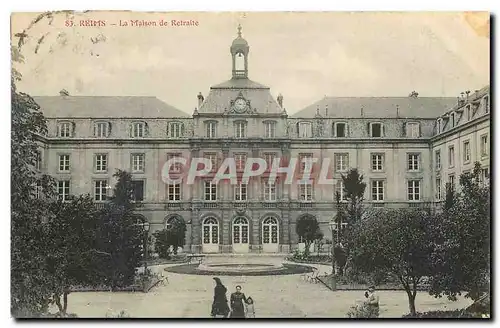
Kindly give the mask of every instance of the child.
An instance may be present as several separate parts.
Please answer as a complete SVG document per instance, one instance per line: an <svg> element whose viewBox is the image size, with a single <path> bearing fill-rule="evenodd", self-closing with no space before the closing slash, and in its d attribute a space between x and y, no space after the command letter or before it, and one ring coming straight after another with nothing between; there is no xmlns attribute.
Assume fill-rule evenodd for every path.
<svg viewBox="0 0 500 328"><path fill-rule="evenodd" d="M255 318L255 313L254 302L252 298L250 297L249 296L246 300L246 318Z"/></svg>

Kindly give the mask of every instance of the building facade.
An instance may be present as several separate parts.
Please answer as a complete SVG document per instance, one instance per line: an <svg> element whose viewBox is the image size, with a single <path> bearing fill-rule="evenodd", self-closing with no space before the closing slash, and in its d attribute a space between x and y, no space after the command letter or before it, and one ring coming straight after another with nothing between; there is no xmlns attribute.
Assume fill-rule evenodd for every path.
<svg viewBox="0 0 500 328"><path fill-rule="evenodd" d="M151 224L151 232L164 228L174 219L183 220L187 225L185 251L209 253L246 253L250 252L287 253L299 246L300 241L295 231L296 223L305 216L315 216L325 236L331 236L329 223L335 215L335 191L344 195L341 176L351 168L359 168L367 185L365 199L366 206L389 207L432 207L444 200L444 183L451 182L457 186L460 173L472 169L474 162L479 161L483 165L485 181L489 177L490 112L489 87L455 98L437 98L419 97L414 91L409 97L351 98L325 98L293 115L287 115L282 94L275 97L271 96L270 88L249 79L249 46L239 30L237 38L231 43L232 77L228 81L212 86L206 98L200 92L197 96L198 107L189 115L152 97L100 97L70 96L67 92L51 97L34 97L48 121L48 132L41 145L39 169L57 178L59 196L64 200L70 195L91 193L97 203L105 202L115 181L113 174L117 168L130 171L134 179L135 199L141 203L139 211ZM302 160L306 158L330 159L328 176L334 180L327 184L287 184L279 179L273 184L268 184L269 170L244 185L240 178L234 186L227 181L211 183L215 170L192 184L168 184L163 181L162 174L166 161L174 157L209 159L216 167L226 158L235 158L239 175L249 157L258 157L270 164L274 158ZM168 170L174 175L183 173L183 167L175 165Z"/></svg>

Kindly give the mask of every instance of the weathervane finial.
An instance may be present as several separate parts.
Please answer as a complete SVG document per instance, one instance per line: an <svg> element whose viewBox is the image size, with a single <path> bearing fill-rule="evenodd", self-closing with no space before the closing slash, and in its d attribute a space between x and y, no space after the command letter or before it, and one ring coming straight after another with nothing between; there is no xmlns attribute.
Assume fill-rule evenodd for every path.
<svg viewBox="0 0 500 328"><path fill-rule="evenodd" d="M241 30L242 28L240 23L238 26L238 37L241 37Z"/></svg>

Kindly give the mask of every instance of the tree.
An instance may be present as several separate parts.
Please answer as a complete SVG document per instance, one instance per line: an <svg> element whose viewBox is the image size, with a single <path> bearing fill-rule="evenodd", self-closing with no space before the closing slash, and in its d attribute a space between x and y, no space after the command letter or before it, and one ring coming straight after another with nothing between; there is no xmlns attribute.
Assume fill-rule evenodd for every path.
<svg viewBox="0 0 500 328"><path fill-rule="evenodd" d="M296 232L298 236L302 239L305 245L305 250L304 252L305 256L308 256L310 252L310 247L313 242L317 239L323 237L319 227L319 224L315 217L311 215L307 215L298 219L296 226Z"/></svg>
<svg viewBox="0 0 500 328"><path fill-rule="evenodd" d="M398 278L408 296L409 308L412 315L416 315L415 301L418 285L422 277L428 276L431 271L429 258L433 250L431 227L432 218L428 212L410 209L391 209L389 210L373 210L366 213L366 218L355 224L352 237L353 238L351 252L353 262L357 270L368 274L377 273L392 274Z"/></svg>
<svg viewBox="0 0 500 328"><path fill-rule="evenodd" d="M343 223L347 223L347 218L346 214L341 198L340 193L336 192L336 201L337 213L335 218L335 222L337 226L337 236L336 242L333 243L333 254L335 265L337 268L337 273L342 277L344 273L344 268L347 262L347 255L346 251L344 247L345 242L344 241L345 237L343 233Z"/></svg>
<svg viewBox="0 0 500 328"><path fill-rule="evenodd" d="M57 306L61 315L66 317L68 305L68 295L72 286L95 286L99 284L101 276L99 267L100 261L98 260L100 256L108 256L108 254L102 254L96 247L96 236L98 217L98 212L95 207L93 200L89 195L76 197L69 202L56 201L52 205L53 215L44 226L45 232L46 247L50 250L46 259L47 270L52 278L49 286L52 290L53 300ZM61 295L63 300L61 303Z"/></svg>
<svg viewBox="0 0 500 328"><path fill-rule="evenodd" d="M47 311L50 300L51 292L49 288L51 277L49 273L44 269L47 252L43 229L43 224L50 215L50 209L48 205L54 197L54 180L48 176L39 173L36 169L36 164L39 159L39 137L47 133L46 122L36 103L29 95L17 92L13 78L11 86L11 196L11 310L14 317L37 316Z"/></svg>
<svg viewBox="0 0 500 328"><path fill-rule="evenodd" d="M163 229L157 231L153 233L155 239L154 244L155 251L158 253L159 257L165 259L169 259L170 257L170 246L168 242L168 233L167 229Z"/></svg>
<svg viewBox="0 0 500 328"><path fill-rule="evenodd" d="M446 192L444 206L445 211L446 211L452 208L456 201L456 194L453 185L450 183L446 183Z"/></svg>
<svg viewBox="0 0 500 328"><path fill-rule="evenodd" d="M185 223L182 219L178 217L173 217L169 222L169 227L167 230L167 245L172 247L174 255L177 255L177 251L179 247L183 247L185 244L185 236L187 228Z"/></svg>
<svg viewBox="0 0 500 328"><path fill-rule="evenodd" d="M431 294L439 297L444 295L453 300L464 291L465 296L477 300L486 293L490 292L490 234L491 220L490 203L491 199L489 186L481 181L481 165L477 162L472 173L465 173L460 176L460 189L457 193L454 200L435 223L436 239L436 249L432 256L434 273L431 280Z"/></svg>
<svg viewBox="0 0 500 328"><path fill-rule="evenodd" d="M144 251L143 247L144 239L144 230L142 226L142 222L138 222L138 215L134 212L135 204L131 201L133 193L133 187L130 173L118 169L114 176L118 180L115 186L111 200L100 213L101 219L99 222L98 237L98 247L102 252L111 254L108 258L103 258L102 269L107 278L107 284L112 288L128 286L133 283L137 268L141 263L144 258Z"/></svg>
<svg viewBox="0 0 500 328"><path fill-rule="evenodd" d="M364 195L366 187L366 183L363 182L363 175L360 175L357 168L353 168L348 172L347 176L341 175L344 187L344 191L348 202L347 211L347 217L350 224L360 220L362 216L362 203L364 200Z"/></svg>

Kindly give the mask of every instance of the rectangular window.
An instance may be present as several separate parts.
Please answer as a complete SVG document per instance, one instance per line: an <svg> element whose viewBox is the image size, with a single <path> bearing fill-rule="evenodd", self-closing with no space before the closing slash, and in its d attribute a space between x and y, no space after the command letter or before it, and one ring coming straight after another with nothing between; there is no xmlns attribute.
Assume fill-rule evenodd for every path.
<svg viewBox="0 0 500 328"><path fill-rule="evenodd" d="M382 180L372 180L371 190L372 192L372 200L375 201L383 201L384 199L384 181Z"/></svg>
<svg viewBox="0 0 500 328"><path fill-rule="evenodd" d="M217 164L217 154L215 153L204 153L204 158L209 160L212 164L212 168L211 171L217 171L218 167L217 169L218 162Z"/></svg>
<svg viewBox="0 0 500 328"><path fill-rule="evenodd" d="M420 154L408 154L408 167L407 165L408 171L417 171L419 170L419 166Z"/></svg>
<svg viewBox="0 0 500 328"><path fill-rule="evenodd" d="M471 116L471 107L469 104L466 108L467 117L467 121L470 121L472 117Z"/></svg>
<svg viewBox="0 0 500 328"><path fill-rule="evenodd" d="M344 172L348 170L349 164L349 158L348 153L336 153L338 154L334 154L334 156L335 168L337 172Z"/></svg>
<svg viewBox="0 0 500 328"><path fill-rule="evenodd" d="M380 123L371 123L370 126L370 133L371 137L382 137L382 124Z"/></svg>
<svg viewBox="0 0 500 328"><path fill-rule="evenodd" d="M145 154L132 154L132 172L135 173L143 173L145 170Z"/></svg>
<svg viewBox="0 0 500 328"><path fill-rule="evenodd" d="M306 182L308 183L299 184L299 191L300 201L312 201L313 197L313 186L311 182Z"/></svg>
<svg viewBox="0 0 500 328"><path fill-rule="evenodd" d="M239 171L243 171L245 167L246 162L247 154L243 153L236 153L235 155L234 153L234 158L236 166L236 170Z"/></svg>
<svg viewBox="0 0 500 328"><path fill-rule="evenodd" d="M344 123L342 123L338 122L340 123L335 123L335 136L338 137L346 137L346 124Z"/></svg>
<svg viewBox="0 0 500 328"><path fill-rule="evenodd" d="M276 201L277 197L276 187L276 183L269 183L269 180L264 179L262 180L263 188L263 199L266 201L271 202Z"/></svg>
<svg viewBox="0 0 500 328"><path fill-rule="evenodd" d="M442 191L441 180L440 178L436 178L436 198L437 200L441 200L442 198Z"/></svg>
<svg viewBox="0 0 500 328"><path fill-rule="evenodd" d="M66 201L69 200L70 188L70 181L68 180L64 180L62 181L58 181L58 199L62 201Z"/></svg>
<svg viewBox="0 0 500 328"><path fill-rule="evenodd" d="M346 189L345 191L343 180L338 180L336 184L335 185L334 202L336 199L336 194L339 193L340 195L340 200L343 201L347 201Z"/></svg>
<svg viewBox="0 0 500 328"><path fill-rule="evenodd" d="M58 128L58 133L59 137L66 138L67 138L71 137L72 133L72 123L70 122L60 122Z"/></svg>
<svg viewBox="0 0 500 328"><path fill-rule="evenodd" d="M450 168L454 167L454 158L455 160L454 146L450 146L448 150L448 163Z"/></svg>
<svg viewBox="0 0 500 328"><path fill-rule="evenodd" d="M488 135L482 135L481 138L481 146L480 144L481 157L487 157L489 152Z"/></svg>
<svg viewBox="0 0 500 328"><path fill-rule="evenodd" d="M489 184L490 176L489 172L489 168L482 168L480 178L482 183L483 182L485 184Z"/></svg>
<svg viewBox="0 0 500 328"><path fill-rule="evenodd" d="M182 163L178 162L175 162L170 166L169 171L171 173L181 173L182 169ZM182 154L180 153L169 153L171 154L167 154L167 161L168 161L175 158L177 159L182 158Z"/></svg>
<svg viewBox="0 0 500 328"><path fill-rule="evenodd" d="M464 141L463 146L464 146L463 151L463 159L464 163L469 163L471 159L471 155L470 142L468 141Z"/></svg>
<svg viewBox="0 0 500 328"><path fill-rule="evenodd" d="M94 183L94 200L97 201L105 201L107 196L108 184L107 180L95 180Z"/></svg>
<svg viewBox="0 0 500 328"><path fill-rule="evenodd" d="M133 180L131 181L133 193L132 196L132 200L137 202L138 201L143 201L144 199L144 181L142 180Z"/></svg>
<svg viewBox="0 0 500 328"><path fill-rule="evenodd" d="M420 135L420 128L419 123L413 122L406 124L406 133L407 137L414 138L418 138Z"/></svg>
<svg viewBox="0 0 500 328"><path fill-rule="evenodd" d="M108 131L109 123L107 122L96 122L94 125L94 136L100 138L104 138L108 136Z"/></svg>
<svg viewBox="0 0 500 328"><path fill-rule="evenodd" d="M236 122L235 125L235 137L238 138L245 138L246 136L246 123L244 122Z"/></svg>
<svg viewBox="0 0 500 328"><path fill-rule="evenodd" d="M299 154L300 173L307 172L311 172L313 161L312 163L313 154L307 153L309 154Z"/></svg>
<svg viewBox="0 0 500 328"><path fill-rule="evenodd" d="M107 155L105 154L96 154L95 157L95 171L98 172L107 172Z"/></svg>
<svg viewBox="0 0 500 328"><path fill-rule="evenodd" d="M268 138L275 138L276 130L276 123L274 122L266 122L265 125L265 137Z"/></svg>
<svg viewBox="0 0 500 328"><path fill-rule="evenodd" d="M144 122L136 122L132 124L132 137L135 138L140 138L144 137L145 133L145 126Z"/></svg>
<svg viewBox="0 0 500 328"><path fill-rule="evenodd" d="M308 138L312 137L312 127L311 123L307 122L299 122L298 125L298 137L301 138Z"/></svg>
<svg viewBox="0 0 500 328"><path fill-rule="evenodd" d="M408 194L408 200L411 201L419 201L421 197L420 196L420 180L409 180L408 182L408 186L407 190Z"/></svg>
<svg viewBox="0 0 500 328"><path fill-rule="evenodd" d="M38 199L41 197L42 193L43 190L42 185L40 181L37 181L35 185L35 198Z"/></svg>
<svg viewBox="0 0 500 328"><path fill-rule="evenodd" d="M42 169L42 152L39 150L36 151L35 160L35 168L37 171L41 171Z"/></svg>
<svg viewBox="0 0 500 328"><path fill-rule="evenodd" d="M239 183L234 186L234 200L237 201L246 201L247 199L247 184Z"/></svg>
<svg viewBox="0 0 500 328"><path fill-rule="evenodd" d="M267 169L270 170L272 168L273 162L276 157L276 153L264 153L264 160L266 161Z"/></svg>
<svg viewBox="0 0 500 328"><path fill-rule="evenodd" d="M372 171L383 171L384 155L382 154L372 154L371 159L371 163Z"/></svg>
<svg viewBox="0 0 500 328"><path fill-rule="evenodd" d="M169 130L170 136L172 138L180 138L183 134L184 127L182 123L176 122L169 123L169 125L170 129Z"/></svg>
<svg viewBox="0 0 500 328"><path fill-rule="evenodd" d="M70 155L68 154L62 154L64 155L59 155L59 171L62 172L69 172L70 170Z"/></svg>
<svg viewBox="0 0 500 328"><path fill-rule="evenodd" d="M216 138L217 134L217 122L207 122L206 125L206 134L207 138Z"/></svg>
<svg viewBox="0 0 500 328"><path fill-rule="evenodd" d="M216 201L217 199L217 185L211 181L205 181L204 190L204 197L205 201Z"/></svg>
<svg viewBox="0 0 500 328"><path fill-rule="evenodd" d="M181 199L181 184L179 183L175 184L171 184L167 185L167 199L170 201L180 201Z"/></svg>
<svg viewBox="0 0 500 328"><path fill-rule="evenodd" d="M436 150L435 153L435 168L438 172L441 168L441 155L440 150Z"/></svg>
<svg viewBox="0 0 500 328"><path fill-rule="evenodd" d="M449 175L448 180L448 181L452 188L455 188L455 176L456 175L453 174Z"/></svg>

